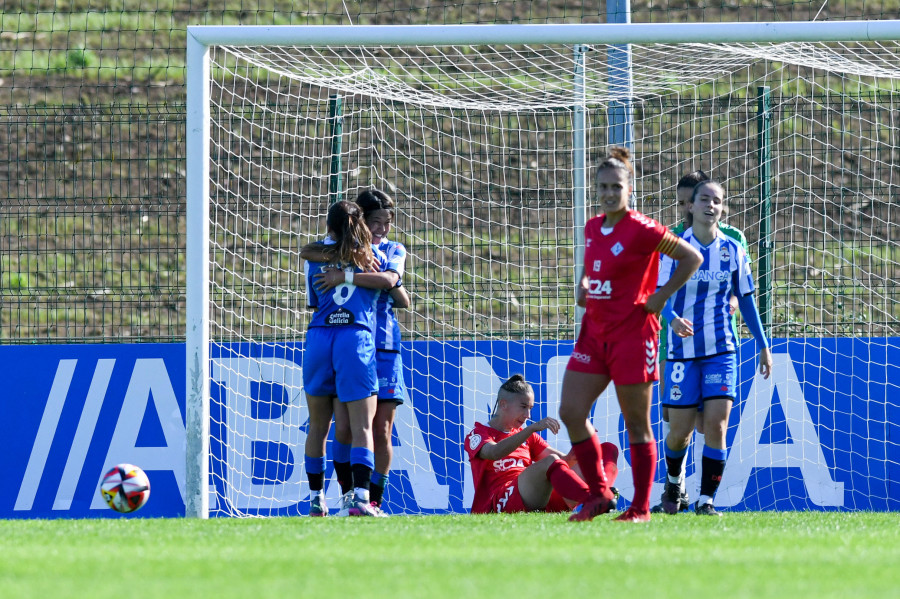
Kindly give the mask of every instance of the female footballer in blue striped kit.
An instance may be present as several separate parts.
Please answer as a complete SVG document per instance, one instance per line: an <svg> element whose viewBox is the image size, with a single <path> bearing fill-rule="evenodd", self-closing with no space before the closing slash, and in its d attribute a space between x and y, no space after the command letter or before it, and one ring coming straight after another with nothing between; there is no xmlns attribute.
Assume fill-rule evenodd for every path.
<svg viewBox="0 0 900 599"><path fill-rule="evenodd" d="M718 227L725 205L725 187L714 181L706 181L695 186L691 199L692 226L681 237L701 253L704 261L688 282L669 299L663 313L668 322L668 353L665 369L665 392L661 403L669 409L670 428L664 446L667 469L667 489L677 489L680 484L683 460L694 427L697 408L702 401L706 444L703 449L700 496L694 508L698 515L720 515L712 504L725 468L727 426L737 387L737 351L740 341L732 324L730 297L736 295L743 318L759 347L758 370L767 378L771 373L772 357L753 295L755 288L748 256L739 242L723 234ZM659 273L659 285L667 282L678 262L663 255Z"/></svg>

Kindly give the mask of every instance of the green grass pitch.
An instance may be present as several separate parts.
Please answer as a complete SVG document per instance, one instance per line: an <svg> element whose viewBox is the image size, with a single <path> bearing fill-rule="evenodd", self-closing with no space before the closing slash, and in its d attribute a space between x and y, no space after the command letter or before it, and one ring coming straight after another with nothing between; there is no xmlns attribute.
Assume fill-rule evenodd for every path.
<svg viewBox="0 0 900 599"><path fill-rule="evenodd" d="M894 513L730 512L720 519L699 518L690 513L671 517L655 516L649 524L619 523L604 515L589 523L574 524L557 514L393 517L387 519L333 518L210 519L14 520L0 522L0 597L121 597L173 599L192 595L220 598L290 597L295 598L497 598L612 597L759 598L900 597L900 515Z"/></svg>

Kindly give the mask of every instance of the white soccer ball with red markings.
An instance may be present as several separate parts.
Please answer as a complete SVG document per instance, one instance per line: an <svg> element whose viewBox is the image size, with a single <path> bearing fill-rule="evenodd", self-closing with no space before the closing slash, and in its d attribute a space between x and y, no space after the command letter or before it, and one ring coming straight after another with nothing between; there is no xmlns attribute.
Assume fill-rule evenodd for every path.
<svg viewBox="0 0 900 599"><path fill-rule="evenodd" d="M119 464L110 469L103 477L101 484L100 491L104 501L114 510L121 513L129 513L140 509L148 500L150 493L150 485L148 477L142 469L130 464Z"/></svg>

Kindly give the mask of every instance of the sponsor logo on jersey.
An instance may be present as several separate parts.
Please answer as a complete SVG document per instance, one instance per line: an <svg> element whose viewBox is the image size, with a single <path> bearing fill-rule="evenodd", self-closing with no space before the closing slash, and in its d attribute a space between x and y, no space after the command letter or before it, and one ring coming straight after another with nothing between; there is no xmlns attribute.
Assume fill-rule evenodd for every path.
<svg viewBox="0 0 900 599"><path fill-rule="evenodd" d="M590 247L591 246L592 238L588 237L585 241L586 241L586 247Z"/></svg>
<svg viewBox="0 0 900 599"><path fill-rule="evenodd" d="M594 262L593 269L595 272L599 272L601 267L601 260L595 260Z"/></svg>
<svg viewBox="0 0 900 599"><path fill-rule="evenodd" d="M354 324L355 321L354 316L351 312L344 308L340 308L327 316L326 321L327 325L332 326L342 326Z"/></svg>
<svg viewBox="0 0 900 599"><path fill-rule="evenodd" d="M595 299L608 299L612 293L612 288L610 280L589 279L588 290L588 294Z"/></svg>
<svg viewBox="0 0 900 599"><path fill-rule="evenodd" d="M522 459L518 458L507 457L494 461L493 466L496 472L505 472L514 468L524 468L526 467Z"/></svg>
<svg viewBox="0 0 900 599"><path fill-rule="evenodd" d="M571 357L575 360L582 363L587 364L591 363L591 355L576 351L572 353Z"/></svg>
<svg viewBox="0 0 900 599"><path fill-rule="evenodd" d="M470 449L474 451L481 443L482 439L481 435L473 432L469 437L469 445Z"/></svg>
<svg viewBox="0 0 900 599"><path fill-rule="evenodd" d="M731 273L727 271L698 270L692 275L691 280L695 281L710 282L721 282L727 280Z"/></svg>
<svg viewBox="0 0 900 599"><path fill-rule="evenodd" d="M622 242L617 242L611 249L613 255L617 256L624 250L624 246L620 243Z"/></svg>

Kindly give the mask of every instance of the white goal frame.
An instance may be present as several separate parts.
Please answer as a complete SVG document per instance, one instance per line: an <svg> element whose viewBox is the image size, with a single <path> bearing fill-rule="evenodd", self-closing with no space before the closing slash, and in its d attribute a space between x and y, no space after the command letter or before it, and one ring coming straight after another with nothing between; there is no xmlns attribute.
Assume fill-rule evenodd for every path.
<svg viewBox="0 0 900 599"><path fill-rule="evenodd" d="M192 26L187 28L186 55L187 100L186 129L187 180L186 335L186 517L206 518L209 514L209 445L210 347L209 288L210 283L209 238L210 150L210 71L209 48L214 45L247 46L393 45L408 46L511 44L578 44L790 42L888 41L900 39L900 20L821 22L781 22L662 24L609 24L354 26Z"/></svg>

